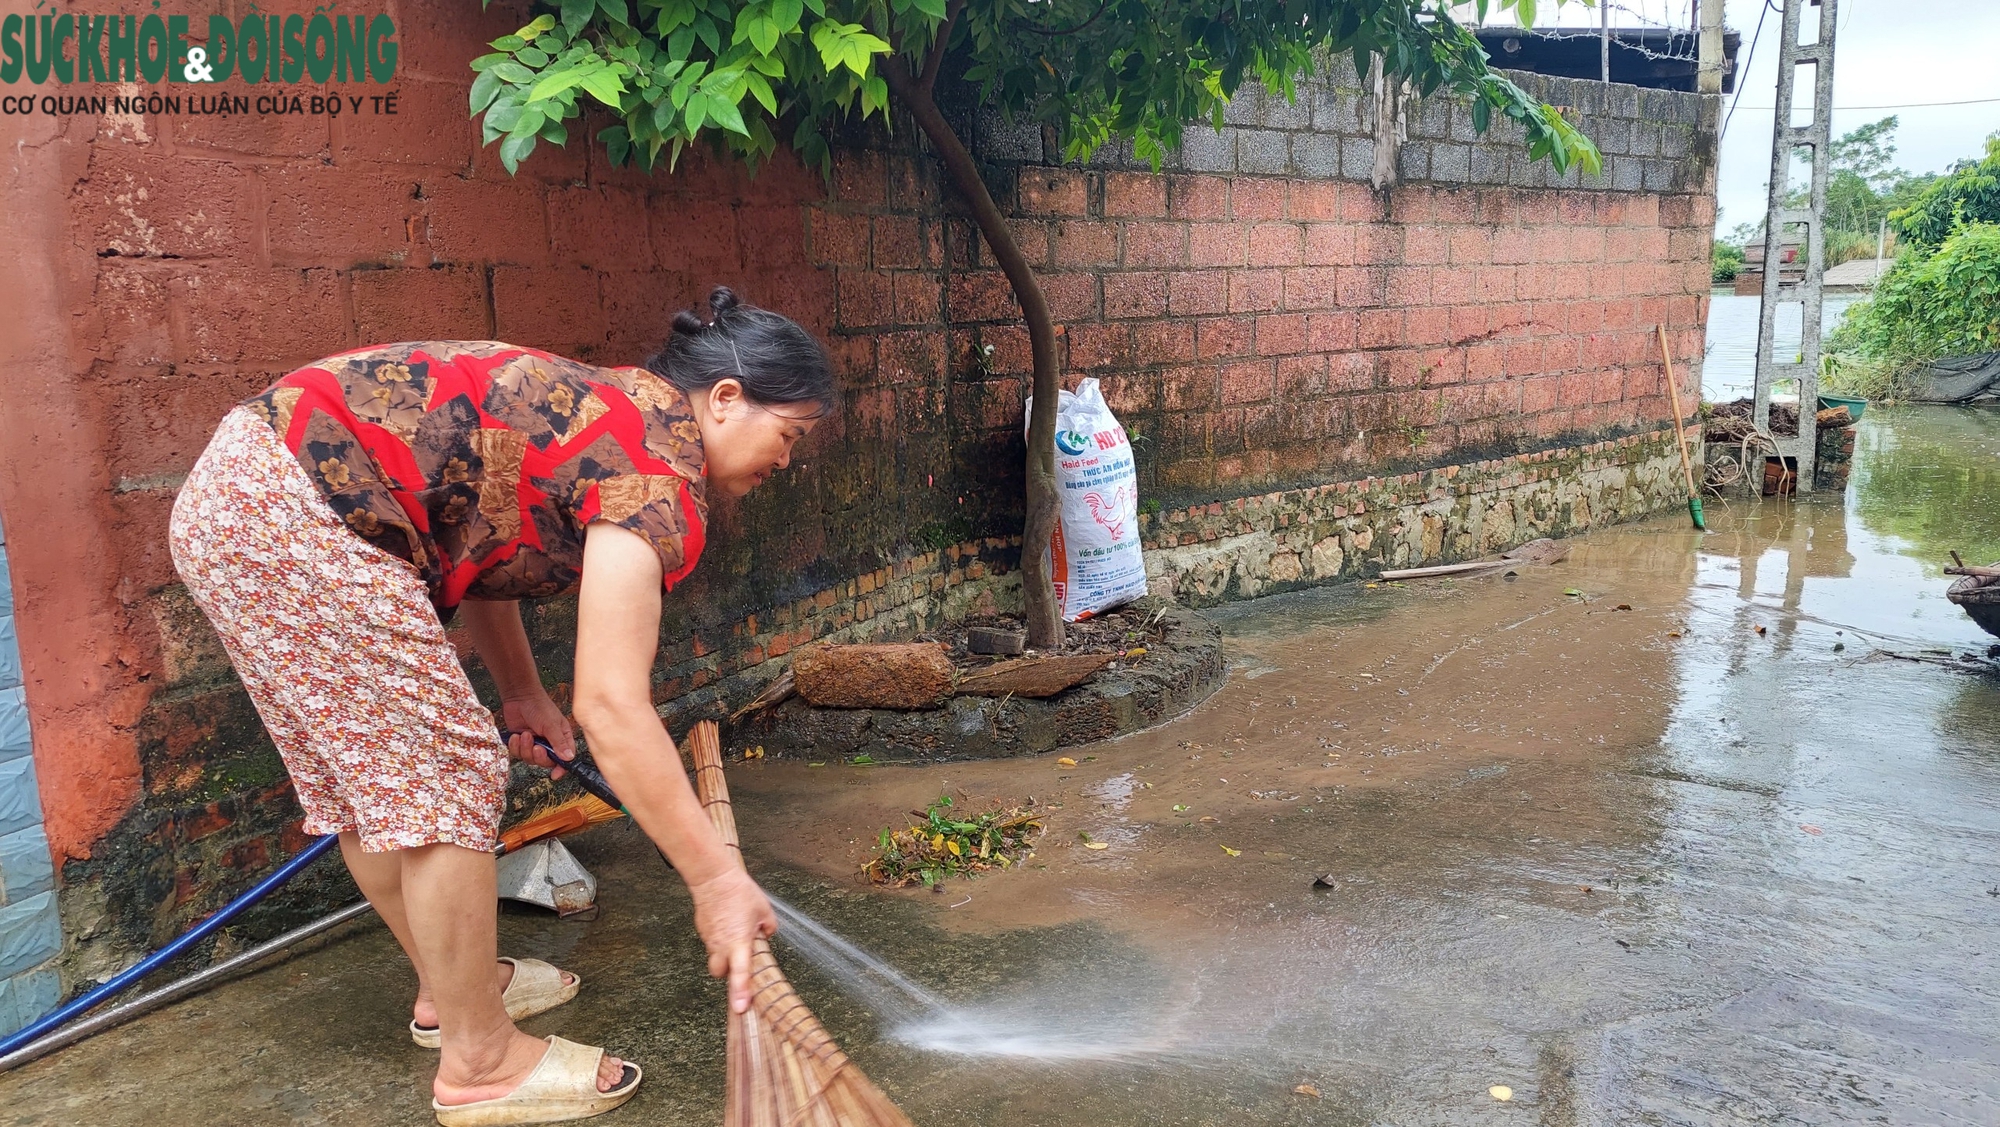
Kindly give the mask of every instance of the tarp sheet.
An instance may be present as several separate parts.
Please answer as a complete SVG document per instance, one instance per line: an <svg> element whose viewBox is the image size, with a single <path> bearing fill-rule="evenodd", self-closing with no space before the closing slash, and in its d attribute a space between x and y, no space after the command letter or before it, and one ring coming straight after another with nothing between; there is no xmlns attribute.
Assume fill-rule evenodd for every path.
<svg viewBox="0 0 2000 1127"><path fill-rule="evenodd" d="M1967 356L1948 358L1934 362L1924 374L1929 385L1912 397L1918 402L1960 404L1979 400L2000 398L2000 350Z"/></svg>

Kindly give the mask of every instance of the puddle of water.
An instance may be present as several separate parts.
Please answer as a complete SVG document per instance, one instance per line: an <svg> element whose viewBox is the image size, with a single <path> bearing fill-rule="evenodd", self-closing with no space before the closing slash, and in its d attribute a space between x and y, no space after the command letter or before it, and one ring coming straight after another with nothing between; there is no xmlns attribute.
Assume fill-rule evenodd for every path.
<svg viewBox="0 0 2000 1127"><path fill-rule="evenodd" d="M1864 660L1872 648L1982 648L1988 639L1941 597L1943 547L2000 559L1991 415L1871 411L1849 498L1713 505L1706 537L1674 514L1580 538L1568 562L1499 579L1308 591L1221 611L1237 675L1185 721L1055 758L819 771L780 761L730 768L751 870L831 933L788 916L779 952L803 997L860 1065L921 1123L1094 1124L1851 1123L1994 1124L2000 1083L2000 681L1913 663ZM421 1124L430 1059L400 1040L412 983L380 930L221 989L0 1078L0 1121L166 1127L207 1123ZM713 1121L720 1112L721 1001L690 928L685 892L629 825L581 835L574 848L603 880L605 913L589 925L506 916L508 952L563 959L589 982L588 1005L562 1007L530 1027L626 1053L650 1066L633 1122ZM1049 824L1026 865L926 893L874 891L856 880L878 830L946 792L960 808L1035 800ZM283 1105L270 1076L311 1077ZM206 1043L256 1046L253 1053L188 1053Z"/></svg>
<svg viewBox="0 0 2000 1127"><path fill-rule="evenodd" d="M743 774L744 806L782 805L785 821L864 841L871 817L940 790L1052 804L1051 827L1030 867L907 901L954 943L996 944L978 975L937 987L992 1028L956 1044L941 1027L904 1027L893 1041L961 1054L943 1073L886 1051L870 1061L931 1118L952 1109L1006 1122L1483 1122L1498 1112L1485 1087L1505 1082L1542 1122L1991 1122L2000 1081L2000 973L1984 939L2000 916L1991 861L2000 831L2000 682L1897 661L1861 661L1872 648L1984 648L1985 636L1942 598L1938 544L2000 551L1978 522L1954 523L1944 508L2000 509L1988 417L1920 410L1872 416L1849 499L1717 505L1706 538L1672 515L1580 539L1569 563L1498 580L1307 592L1233 606L1221 612L1238 675L1186 722L1102 746L1072 771L1043 760L883 770L833 792L779 763ZM1115 848L1087 853L1072 841L1080 827ZM1319 1102L1290 1094L1303 1081L1323 1091ZM922 975L922 953L897 962Z"/></svg>

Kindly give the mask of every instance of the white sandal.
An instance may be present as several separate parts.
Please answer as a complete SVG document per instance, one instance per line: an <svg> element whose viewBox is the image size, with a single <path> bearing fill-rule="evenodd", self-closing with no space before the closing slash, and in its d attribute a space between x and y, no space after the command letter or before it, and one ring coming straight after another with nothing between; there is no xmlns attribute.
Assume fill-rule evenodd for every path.
<svg viewBox="0 0 2000 1127"><path fill-rule="evenodd" d="M550 1036L548 1051L522 1084L506 1096L462 1105L445 1105L433 1099L433 1109L441 1127L508 1127L512 1125L562 1122L592 1117L621 1106L633 1096L644 1074L637 1064L626 1062L618 1085L608 1093L597 1089L597 1073L605 1050Z"/></svg>
<svg viewBox="0 0 2000 1127"><path fill-rule="evenodd" d="M580 989L582 979L572 973L570 982L563 981L564 972L545 961L502 957L498 961L514 965L514 972L502 996L510 1020L518 1021L551 1010L574 998ZM441 1035L438 1027L420 1027L413 1018L409 1026L412 1039L419 1046L430 1049L441 1048Z"/></svg>

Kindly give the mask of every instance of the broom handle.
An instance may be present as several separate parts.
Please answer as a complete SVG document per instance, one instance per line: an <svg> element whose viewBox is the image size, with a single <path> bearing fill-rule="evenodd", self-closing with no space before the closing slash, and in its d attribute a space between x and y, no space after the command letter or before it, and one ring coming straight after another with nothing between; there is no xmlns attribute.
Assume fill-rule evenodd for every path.
<svg viewBox="0 0 2000 1127"><path fill-rule="evenodd" d="M1677 446L1690 496L1696 496L1696 490L1686 443L1683 412L1673 371L1673 365L1667 338L1663 324L1656 324L1656 330L1661 348L1674 416Z"/></svg>
<svg viewBox="0 0 2000 1127"><path fill-rule="evenodd" d="M737 829L724 775L718 728L715 722L704 720L690 731L687 742L692 762L696 794L724 843L731 848L740 849Z"/></svg>

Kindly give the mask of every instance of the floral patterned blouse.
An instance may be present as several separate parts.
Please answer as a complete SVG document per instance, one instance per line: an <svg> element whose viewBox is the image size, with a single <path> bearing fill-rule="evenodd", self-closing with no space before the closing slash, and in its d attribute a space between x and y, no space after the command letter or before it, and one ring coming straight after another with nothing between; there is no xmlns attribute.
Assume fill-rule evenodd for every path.
<svg viewBox="0 0 2000 1127"><path fill-rule="evenodd" d="M247 402L291 449L339 516L361 537L418 569L442 618L449 618L461 600L538 598L574 590L580 582L585 526L607 519L644 537L659 554L669 589L692 570L705 542L705 466L700 432L684 393L644 368L604 369L501 342L427 341L385 345L342 354L292 372Z"/></svg>

